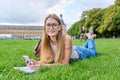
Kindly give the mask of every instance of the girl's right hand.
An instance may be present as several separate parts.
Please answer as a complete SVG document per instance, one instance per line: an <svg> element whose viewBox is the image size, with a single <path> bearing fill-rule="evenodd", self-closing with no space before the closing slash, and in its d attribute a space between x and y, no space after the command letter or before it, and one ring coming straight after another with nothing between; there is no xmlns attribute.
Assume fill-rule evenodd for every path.
<svg viewBox="0 0 120 80"><path fill-rule="evenodd" d="M40 67L40 63L39 63L36 61L32 59L27 63L27 67L29 67L31 69L35 70L39 68Z"/></svg>
<svg viewBox="0 0 120 80"><path fill-rule="evenodd" d="M32 59L30 59L27 63L27 64L32 65L38 64L38 62Z"/></svg>

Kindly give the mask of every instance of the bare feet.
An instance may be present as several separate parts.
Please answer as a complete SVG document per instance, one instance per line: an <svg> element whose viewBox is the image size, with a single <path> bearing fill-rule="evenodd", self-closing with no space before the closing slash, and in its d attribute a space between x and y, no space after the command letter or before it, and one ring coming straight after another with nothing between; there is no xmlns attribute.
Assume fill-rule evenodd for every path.
<svg viewBox="0 0 120 80"><path fill-rule="evenodd" d="M95 34L92 35L93 39L94 39L98 36Z"/></svg>
<svg viewBox="0 0 120 80"><path fill-rule="evenodd" d="M96 34L91 35L90 33L86 33L85 36L89 37L87 38L91 38L95 39L96 38Z"/></svg>
<svg viewBox="0 0 120 80"><path fill-rule="evenodd" d="M90 33L86 33L85 36L89 37L87 38L92 38L92 35Z"/></svg>

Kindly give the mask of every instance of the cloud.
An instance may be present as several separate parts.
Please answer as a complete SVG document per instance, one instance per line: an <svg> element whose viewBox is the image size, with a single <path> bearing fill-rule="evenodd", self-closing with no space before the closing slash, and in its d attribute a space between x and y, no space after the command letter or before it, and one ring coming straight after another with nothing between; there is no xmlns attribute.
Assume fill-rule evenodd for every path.
<svg viewBox="0 0 120 80"><path fill-rule="evenodd" d="M83 11L89 10L95 8L106 8L115 3L113 2L116 0L76 0L75 2L74 0L66 10L66 13L63 15L66 17L65 20L68 24L67 29L75 22L79 20Z"/></svg>
<svg viewBox="0 0 120 80"><path fill-rule="evenodd" d="M82 11L91 9L96 7L96 8L100 7L98 8L104 8L109 6L116 0L0 0L0 23L12 23L29 24L39 24L43 25L44 18L50 13L55 13L59 16L61 14L63 14L64 21L67 25L69 28L75 21L79 20L80 16L82 12Z"/></svg>
<svg viewBox="0 0 120 80"><path fill-rule="evenodd" d="M49 8L48 9L47 11L48 15L50 13L55 13L59 15L60 14L65 12L65 9L68 5L69 7L69 3L70 4L74 1L72 0L60 0L60 2Z"/></svg>
<svg viewBox="0 0 120 80"><path fill-rule="evenodd" d="M0 1L0 6L1 4L0 11L0 15L3 15L1 16L0 16L1 20L0 18L1 23L2 21L5 22L5 21L13 23L24 23L37 22L42 21L40 20L44 17L42 16L45 15L47 7L50 7L57 3L55 0L52 0L55 2L53 3L46 3L45 0L40 0L42 1L36 0L2 0L4 1ZM47 1L49 2L51 0Z"/></svg>

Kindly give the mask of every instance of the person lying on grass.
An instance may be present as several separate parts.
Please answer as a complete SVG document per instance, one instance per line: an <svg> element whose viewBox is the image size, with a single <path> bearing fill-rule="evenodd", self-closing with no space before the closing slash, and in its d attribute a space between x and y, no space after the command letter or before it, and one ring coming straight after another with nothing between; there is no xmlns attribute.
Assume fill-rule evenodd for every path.
<svg viewBox="0 0 120 80"><path fill-rule="evenodd" d="M60 65L69 64L70 62L70 60L77 60L92 57L90 56L95 56L95 57L97 56L97 52L96 52L94 40L90 34L86 34L86 35L88 38L83 46L73 46L72 43L72 39L69 35L64 32L63 31L61 21L59 17L55 14L49 14L46 18L44 22L44 28L42 41L41 46L42 44L40 54L40 61L30 60L32 61L28 62L27 66L32 69L37 69L41 67L42 66L49 66L47 67L51 66Z"/></svg>

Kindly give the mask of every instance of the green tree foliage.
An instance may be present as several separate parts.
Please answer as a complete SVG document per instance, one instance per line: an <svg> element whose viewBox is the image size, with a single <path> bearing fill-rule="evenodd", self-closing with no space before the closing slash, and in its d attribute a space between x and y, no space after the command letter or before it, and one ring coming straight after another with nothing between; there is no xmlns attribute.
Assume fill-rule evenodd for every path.
<svg viewBox="0 0 120 80"><path fill-rule="evenodd" d="M81 15L81 19L84 19L88 16L86 15L88 11L83 11Z"/></svg>
<svg viewBox="0 0 120 80"><path fill-rule="evenodd" d="M119 36L120 36L120 32L119 34L120 30L120 0L116 0L114 5L112 5L107 8L103 9L99 8L95 8L91 10L87 11L83 11L82 16L81 14L81 19L73 24L72 26L68 31L68 33L72 36L76 36L80 34L80 26L84 25L86 30L88 31L90 27L93 27L94 30L97 35L99 35L104 36L102 35L108 36L110 37L114 35Z"/></svg>
<svg viewBox="0 0 120 80"><path fill-rule="evenodd" d="M106 34L110 33L108 34L112 36L113 35L119 35L120 27L120 0L116 0L115 5L109 6L111 7L106 8L105 13L102 19L102 21L100 27L97 28L97 30L99 33Z"/></svg>
<svg viewBox="0 0 120 80"><path fill-rule="evenodd" d="M87 16L85 19L85 23L84 24L87 29L88 31L90 27L93 27L95 31L97 27L100 26L101 21L103 14L104 9L96 8L93 9L87 12L86 16Z"/></svg>
<svg viewBox="0 0 120 80"><path fill-rule="evenodd" d="M80 34L80 28L83 24L83 20L84 22L83 18L82 20L75 22L70 29L68 29L67 33L72 36L79 36Z"/></svg>
<svg viewBox="0 0 120 80"><path fill-rule="evenodd" d="M116 18L116 16L115 18L117 11L116 7L115 9L116 6L114 4L112 7L111 5L108 9L107 8L103 17L103 22L100 27L99 29L98 27L98 32L101 33L102 33L106 31L112 31L115 27L116 20L115 22Z"/></svg>

